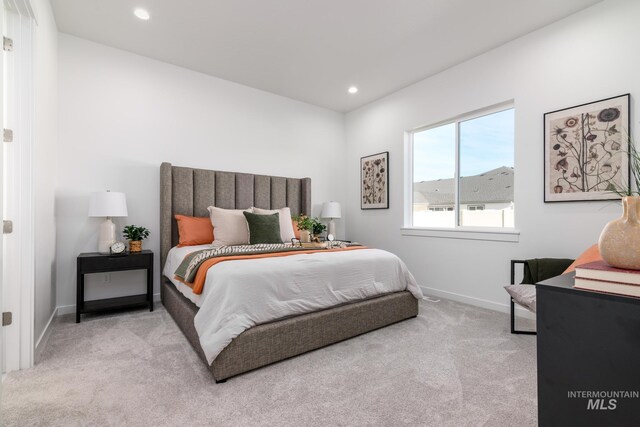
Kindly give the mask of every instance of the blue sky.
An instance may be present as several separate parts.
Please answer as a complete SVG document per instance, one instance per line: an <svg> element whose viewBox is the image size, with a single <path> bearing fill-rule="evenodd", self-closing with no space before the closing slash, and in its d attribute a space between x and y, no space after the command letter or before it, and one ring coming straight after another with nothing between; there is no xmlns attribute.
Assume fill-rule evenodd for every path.
<svg viewBox="0 0 640 427"><path fill-rule="evenodd" d="M503 111L460 123L460 158L461 176L467 176L476 175L501 166L514 167L514 109ZM454 177L455 159L455 123L419 132L414 133L414 182L438 179L450 178Z"/></svg>

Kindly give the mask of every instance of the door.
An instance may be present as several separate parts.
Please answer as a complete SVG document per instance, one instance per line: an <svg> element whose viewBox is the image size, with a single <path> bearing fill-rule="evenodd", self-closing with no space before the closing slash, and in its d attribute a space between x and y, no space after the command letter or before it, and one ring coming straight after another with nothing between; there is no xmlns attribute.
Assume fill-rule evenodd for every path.
<svg viewBox="0 0 640 427"><path fill-rule="evenodd" d="M31 367L33 363L34 335L34 243L33 234L34 222L32 178L33 116L34 106L33 102L34 80L33 68L34 16L28 0L4 1L0 9L1 34L12 42L0 40L2 80L2 113L3 127L12 131L11 135L7 134L0 155L0 210L4 220L12 223L12 232L3 234L0 242L2 265L0 272L2 283L0 289L2 312L12 312L12 323L2 328L2 366L5 373Z"/></svg>
<svg viewBox="0 0 640 427"><path fill-rule="evenodd" d="M13 232L0 232L0 306L2 312L12 312L12 324L2 327L0 338L0 368L3 374L15 370L29 368L33 363L33 308L34 298L33 237L33 209L31 181L33 100L33 49L34 19L33 10L28 0L3 1L0 7L0 89L1 93L0 114L3 129L12 130L11 134L0 129L4 142L0 154L0 211L5 221L11 220Z"/></svg>
<svg viewBox="0 0 640 427"><path fill-rule="evenodd" d="M2 328L2 341L3 372L6 373L30 366L32 353L32 340L30 335L23 336L32 329L31 310L27 308L31 302L29 296L33 287L32 278L23 273L32 270L28 264L28 257L24 257L24 251L28 246L29 215L31 206L31 190L25 184L23 174L28 174L31 155L30 99L28 93L31 76L30 68L30 58L31 28L28 20L21 16L19 10L14 3L3 2L2 15L2 94L3 104L2 108L3 128L10 132L3 132L3 142L0 177L0 186L2 194L0 198L0 211L3 217L2 250L2 268L0 272L2 279L2 311L12 313L12 323Z"/></svg>

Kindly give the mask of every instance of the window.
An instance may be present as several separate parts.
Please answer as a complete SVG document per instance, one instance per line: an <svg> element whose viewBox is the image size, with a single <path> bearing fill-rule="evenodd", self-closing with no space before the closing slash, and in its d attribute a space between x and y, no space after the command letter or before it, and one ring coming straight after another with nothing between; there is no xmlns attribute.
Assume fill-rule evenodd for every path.
<svg viewBox="0 0 640 427"><path fill-rule="evenodd" d="M446 228L471 227L514 228L514 109L502 107L473 114L442 124L414 131L410 135L412 159L412 197L410 209L411 227Z"/></svg>

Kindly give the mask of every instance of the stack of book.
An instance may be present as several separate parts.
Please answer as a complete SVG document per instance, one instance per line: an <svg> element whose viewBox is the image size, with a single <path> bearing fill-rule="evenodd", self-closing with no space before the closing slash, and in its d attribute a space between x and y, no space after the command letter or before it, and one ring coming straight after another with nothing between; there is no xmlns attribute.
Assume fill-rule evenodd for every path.
<svg viewBox="0 0 640 427"><path fill-rule="evenodd" d="M574 287L580 289L630 296L640 297L640 270L629 270L612 267L605 262L601 260L577 266Z"/></svg>

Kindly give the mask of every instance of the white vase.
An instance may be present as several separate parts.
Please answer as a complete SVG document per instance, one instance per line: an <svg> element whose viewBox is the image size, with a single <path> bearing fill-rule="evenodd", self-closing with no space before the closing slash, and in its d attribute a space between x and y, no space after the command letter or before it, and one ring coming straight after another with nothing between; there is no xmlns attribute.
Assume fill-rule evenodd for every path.
<svg viewBox="0 0 640 427"><path fill-rule="evenodd" d="M640 196L627 196L622 199L623 205L623 213L621 217L608 223L604 228L600 236L598 244L601 256L611 266L624 269L640 270Z"/></svg>
<svg viewBox="0 0 640 427"><path fill-rule="evenodd" d="M300 230L300 242L303 243L308 243L311 241L310 232L309 230Z"/></svg>

